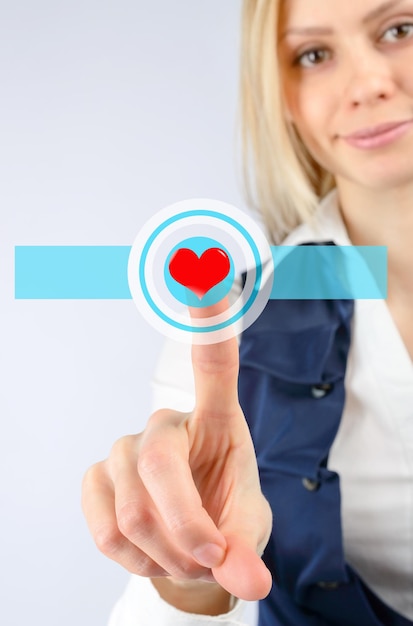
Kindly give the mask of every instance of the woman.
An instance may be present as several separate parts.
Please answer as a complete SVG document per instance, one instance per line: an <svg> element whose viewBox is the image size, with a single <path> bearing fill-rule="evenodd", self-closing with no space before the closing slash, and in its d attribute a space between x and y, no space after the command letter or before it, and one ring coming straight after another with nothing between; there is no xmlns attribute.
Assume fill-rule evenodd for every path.
<svg viewBox="0 0 413 626"><path fill-rule="evenodd" d="M91 467L84 480L83 506L90 529L100 550L136 575L112 616L111 625L199 623L239 624L242 601L260 599L260 626L413 625L413 330L410 322L413 305L413 159L413 0L359 0L244 0L242 94L245 152L253 155L256 185L248 184L250 200L261 210L273 242L388 246L388 298L380 301L271 301L259 319L243 335L239 351L236 339L212 346L193 346L192 363L195 386L195 407L192 411L191 373L169 346L158 373L157 407L168 406L169 390L177 387L179 398L172 410L160 409L151 417L143 433L116 441L108 460Z"/></svg>

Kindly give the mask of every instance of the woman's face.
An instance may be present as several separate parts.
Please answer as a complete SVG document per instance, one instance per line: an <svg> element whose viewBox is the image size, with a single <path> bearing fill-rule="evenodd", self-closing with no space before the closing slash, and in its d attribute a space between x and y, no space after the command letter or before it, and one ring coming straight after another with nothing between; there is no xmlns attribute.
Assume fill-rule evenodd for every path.
<svg viewBox="0 0 413 626"><path fill-rule="evenodd" d="M326 169L335 174L338 185L341 178L367 187L385 189L413 178L413 0L281 0L278 49L286 105L298 132L314 158ZM345 137L358 131L391 122L411 122L407 126L399 129L399 136L379 146L369 147L349 144ZM293 30L312 29L312 32L287 32Z"/></svg>

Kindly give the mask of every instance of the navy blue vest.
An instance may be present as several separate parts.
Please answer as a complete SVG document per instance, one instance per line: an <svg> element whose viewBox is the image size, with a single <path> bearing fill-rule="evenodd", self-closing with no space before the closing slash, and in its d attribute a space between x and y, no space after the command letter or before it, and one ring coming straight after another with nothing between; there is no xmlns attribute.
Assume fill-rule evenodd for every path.
<svg viewBox="0 0 413 626"><path fill-rule="evenodd" d="M270 503L274 514L273 532L263 557L273 576L274 582L271 593L260 603L259 626L412 626L413 622L394 612L373 593L344 559L341 524L339 476L326 468L329 451L338 430L345 399L344 379L350 342L354 302L350 300L277 301L270 300L260 317L243 333L240 349L239 396L250 428L256 451L263 493Z"/></svg>

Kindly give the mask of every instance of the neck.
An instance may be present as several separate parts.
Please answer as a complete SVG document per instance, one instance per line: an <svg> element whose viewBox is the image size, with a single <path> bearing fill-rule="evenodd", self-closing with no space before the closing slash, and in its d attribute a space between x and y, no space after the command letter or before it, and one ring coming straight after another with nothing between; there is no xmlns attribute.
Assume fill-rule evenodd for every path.
<svg viewBox="0 0 413 626"><path fill-rule="evenodd" d="M350 239L354 245L367 246L388 246L388 298L413 305L413 182L403 187L384 190L374 190L357 187L348 183L343 184L337 181L337 186L340 210Z"/></svg>

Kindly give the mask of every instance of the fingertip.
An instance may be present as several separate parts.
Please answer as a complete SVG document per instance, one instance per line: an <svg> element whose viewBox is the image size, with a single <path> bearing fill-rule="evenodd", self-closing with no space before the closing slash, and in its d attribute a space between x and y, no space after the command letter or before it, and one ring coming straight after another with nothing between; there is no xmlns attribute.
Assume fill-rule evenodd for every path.
<svg viewBox="0 0 413 626"><path fill-rule="evenodd" d="M262 560L254 550L237 539L227 539L228 546L225 560L221 565L212 569L215 578L218 583L233 595L243 600L252 601L260 600L266 597L270 592L272 585L272 575Z"/></svg>

